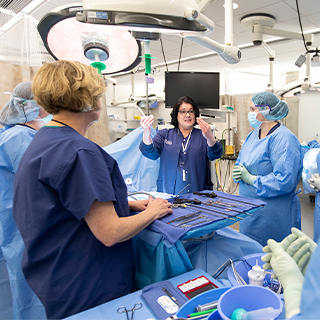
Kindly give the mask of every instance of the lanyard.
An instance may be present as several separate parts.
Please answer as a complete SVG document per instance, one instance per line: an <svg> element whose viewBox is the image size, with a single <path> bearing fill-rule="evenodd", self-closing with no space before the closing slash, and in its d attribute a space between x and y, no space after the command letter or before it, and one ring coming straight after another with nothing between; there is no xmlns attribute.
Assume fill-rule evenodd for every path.
<svg viewBox="0 0 320 320"><path fill-rule="evenodd" d="M186 150L191 136L192 130L191 130L188 136L188 137L187 141L185 145L184 146L182 142L182 149L185 154L185 152Z"/></svg>

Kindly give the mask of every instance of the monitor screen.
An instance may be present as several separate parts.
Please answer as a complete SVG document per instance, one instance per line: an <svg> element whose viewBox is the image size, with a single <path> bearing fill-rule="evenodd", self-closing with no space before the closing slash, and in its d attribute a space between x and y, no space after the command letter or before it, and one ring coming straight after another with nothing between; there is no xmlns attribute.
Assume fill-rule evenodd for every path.
<svg viewBox="0 0 320 320"><path fill-rule="evenodd" d="M219 94L219 72L165 72L165 100L166 108L172 108L178 99L183 96L188 96L192 98L195 102L199 108L204 108L219 109L219 103L220 99Z"/></svg>

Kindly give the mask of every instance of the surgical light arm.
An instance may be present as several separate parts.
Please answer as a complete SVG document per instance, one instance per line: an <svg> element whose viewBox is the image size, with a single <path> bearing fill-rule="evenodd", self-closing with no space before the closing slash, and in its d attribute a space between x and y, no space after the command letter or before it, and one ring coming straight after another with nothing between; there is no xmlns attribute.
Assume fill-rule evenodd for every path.
<svg viewBox="0 0 320 320"><path fill-rule="evenodd" d="M185 16L187 20L197 20L201 24L207 28L206 36L204 37L186 36L186 39L197 43L205 47L218 53L227 63L232 64L238 63L240 61L241 55L239 48L233 45L233 15L232 0L226 0L225 2L226 6L225 11L225 18L226 22L225 25L226 31L225 40L227 44L223 45L207 37L210 33L211 34L214 28L214 23L203 14L194 10L190 8L186 9ZM183 37L184 35L182 32L181 34Z"/></svg>
<svg viewBox="0 0 320 320"><path fill-rule="evenodd" d="M273 94L274 90L273 75L274 67L275 51L269 47L265 41L262 41L261 46L268 52L269 56L270 67L269 78L269 82L266 91L272 92Z"/></svg>
<svg viewBox="0 0 320 320"><path fill-rule="evenodd" d="M240 60L241 56L241 52L237 47L233 46L219 44L219 43L209 38L205 37L187 37L185 38L189 40L195 42L212 50L218 53L220 57L224 59L227 63L232 64L238 63Z"/></svg>

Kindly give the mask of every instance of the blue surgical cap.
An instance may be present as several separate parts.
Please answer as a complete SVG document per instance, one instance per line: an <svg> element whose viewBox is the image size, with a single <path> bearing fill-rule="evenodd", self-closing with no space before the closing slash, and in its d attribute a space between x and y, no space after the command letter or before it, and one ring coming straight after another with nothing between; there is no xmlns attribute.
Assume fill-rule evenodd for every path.
<svg viewBox="0 0 320 320"><path fill-rule="evenodd" d="M280 100L277 96L270 92L260 92L262 93L255 94L251 99L254 104L260 111L265 110L269 110L269 112L268 113L264 113L264 117L268 120L278 120L282 119L286 117L289 111L289 110L288 106L286 102ZM268 108L262 107L262 105L266 105L270 106L271 110Z"/></svg>
<svg viewBox="0 0 320 320"><path fill-rule="evenodd" d="M23 82L17 85L14 89L10 100L6 104L3 108L0 115L0 124L5 125L12 125L20 123L25 123L34 120L39 114L40 107L33 99L32 86L32 82L30 81L28 82Z"/></svg>

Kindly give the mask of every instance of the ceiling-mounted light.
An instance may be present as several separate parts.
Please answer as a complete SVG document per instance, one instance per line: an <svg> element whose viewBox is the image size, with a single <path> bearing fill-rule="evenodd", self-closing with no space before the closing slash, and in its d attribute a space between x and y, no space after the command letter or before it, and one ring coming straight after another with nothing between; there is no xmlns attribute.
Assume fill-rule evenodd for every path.
<svg viewBox="0 0 320 320"><path fill-rule="evenodd" d="M82 11L82 4L71 4L73 5L62 6L57 8L44 16L38 24L38 30L46 48L55 60L72 60L81 62L89 65L93 62L102 62L107 67L101 72L105 75L128 71L136 67L141 61L141 48L140 41L136 40L128 30L113 26L109 26L85 24L78 22L75 17L77 13Z"/></svg>
<svg viewBox="0 0 320 320"><path fill-rule="evenodd" d="M273 29L276 21L275 17L269 14L259 13L252 13L245 16L241 18L241 25L246 29L252 31L252 40L255 45L264 45L263 34L279 36L284 38L301 39L301 34L293 32ZM313 41L314 35L310 33L304 35L306 42L306 46L308 49L306 55L301 55L296 62L296 65L300 67L305 61L306 65L306 77L302 80L294 81L288 84L285 88L281 90L277 90L276 94L280 95L282 97L286 98L296 96L301 94L307 91L314 90L318 90L318 85L311 83L310 77L311 57L310 49ZM318 51L316 48L316 54Z"/></svg>
<svg viewBox="0 0 320 320"><path fill-rule="evenodd" d="M232 6L233 4L233 8L234 10L238 8L238 4L234 2L233 2ZM225 4L223 4L224 9L225 8Z"/></svg>
<svg viewBox="0 0 320 320"><path fill-rule="evenodd" d="M162 33L181 36L206 47L218 53L227 62L233 64L239 62L241 57L241 53L239 49L231 43L227 42L224 46L207 37L212 33L215 24L200 11L212 0L204 0L200 1L190 0L139 0L138 5L136 0L122 0L112 1L90 0L83 0L83 12L78 12L76 17L78 21L90 24L99 25L118 26L134 32L148 32L156 34L162 34ZM233 16L232 11L232 0L225 0L228 5L228 13L226 16L228 20L232 20Z"/></svg>

